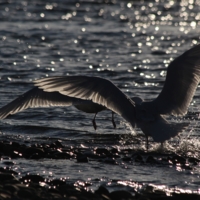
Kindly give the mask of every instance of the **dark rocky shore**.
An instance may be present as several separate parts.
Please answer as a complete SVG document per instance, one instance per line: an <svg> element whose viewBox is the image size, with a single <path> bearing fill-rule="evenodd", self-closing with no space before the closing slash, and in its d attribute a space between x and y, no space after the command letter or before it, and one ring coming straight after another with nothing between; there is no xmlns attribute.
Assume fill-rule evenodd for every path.
<svg viewBox="0 0 200 200"><path fill-rule="evenodd" d="M45 143L28 145L24 143L12 142L5 140L0 142L0 154L2 162L7 166L0 168L0 199L9 199L18 200L22 199L26 200L43 199L65 199L74 200L78 199L83 200L91 199L100 200L129 200L133 199L144 200L171 199L169 200L184 199L190 199L195 200L200 199L200 195L196 194L182 194L175 192L167 196L166 191L157 190L151 186L148 186L140 192L136 191L131 192L124 190L110 192L106 187L100 186L96 191L86 190L87 186L87 182L84 186L78 186L72 183L67 183L65 179L57 179L49 180L39 175L32 174L28 174L21 177L19 175L16 171L12 169L13 162L12 161L13 158L23 158L31 160L47 158L52 159L75 159L79 162L89 162L90 159L94 159L107 164L117 164L119 159L125 162L135 162L155 164L175 165L179 164L184 169L190 170L200 163L200 159L193 157L182 156L172 153L161 154L157 153L134 152L134 150L126 149L120 151L114 148L109 149L101 148L91 149L90 151L83 149L64 146L61 141L55 141L52 143Z"/></svg>

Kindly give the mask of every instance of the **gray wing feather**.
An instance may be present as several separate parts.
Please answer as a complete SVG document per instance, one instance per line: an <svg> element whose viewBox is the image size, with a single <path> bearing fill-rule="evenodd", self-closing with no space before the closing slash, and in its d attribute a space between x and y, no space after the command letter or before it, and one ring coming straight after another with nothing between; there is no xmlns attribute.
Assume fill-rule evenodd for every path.
<svg viewBox="0 0 200 200"><path fill-rule="evenodd" d="M42 79L35 81L35 85L45 91L50 92L54 92L56 91L64 95L68 96L82 99L87 100L92 100L93 102L104 106L125 118L129 122L130 122L134 128L135 120L134 115L135 111L134 102L129 98L117 87L111 82L109 80L98 77L78 76L60 76L56 77L50 77Z"/></svg>
<svg viewBox="0 0 200 200"><path fill-rule="evenodd" d="M80 104L81 102L81 100L63 95L57 92L45 92L42 90L36 87L20 96L16 99L0 109L0 119L4 119L5 118L9 115L19 112L28 108L39 107L62 106L69 106L74 105L79 102Z"/></svg>
<svg viewBox="0 0 200 200"><path fill-rule="evenodd" d="M190 103L193 97L200 80L200 45L198 45L187 51L170 63L170 64L167 70L167 74L165 83L163 88L161 92L158 97L154 100L156 111L160 114L165 114L182 115L186 114Z"/></svg>

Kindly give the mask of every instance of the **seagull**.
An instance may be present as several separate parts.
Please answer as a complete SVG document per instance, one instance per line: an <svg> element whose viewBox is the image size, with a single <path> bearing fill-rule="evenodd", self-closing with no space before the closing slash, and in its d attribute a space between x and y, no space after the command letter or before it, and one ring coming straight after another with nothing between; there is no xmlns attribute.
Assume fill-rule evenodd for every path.
<svg viewBox="0 0 200 200"><path fill-rule="evenodd" d="M44 90L37 88L39 87L34 87L34 88L25 93L21 95L16 99L0 109L0 119L3 119L10 115L12 115L16 113L24 110L28 108L44 107L69 106L73 106L77 109L86 113L93 113L95 114L93 120L92 119L93 126L96 131L97 128L96 121L95 121L97 113L107 109L106 107L99 104L95 103L90 100L84 100L63 95L58 92L51 92L51 93L43 91ZM112 119L113 127L116 128L116 124L114 120L114 113L112 110Z"/></svg>
<svg viewBox="0 0 200 200"><path fill-rule="evenodd" d="M85 112L86 113L95 113L94 117L92 121L94 129L96 130L97 128L96 121L95 121L97 113L107 109L106 107L96 103L94 103L90 100L81 100L77 101L77 103L73 100L72 102L74 107L81 111ZM116 124L114 120L114 113L112 110L112 123L114 128L116 128Z"/></svg>
<svg viewBox="0 0 200 200"><path fill-rule="evenodd" d="M188 125L188 123L175 123L167 121L166 115L182 116L186 114L200 80L200 45L196 45L172 61L167 68L167 73L165 82L161 92L158 97L151 101L145 101L138 97L131 99L114 84L109 80L100 77L80 76L57 76L44 78L34 81L35 87L31 90L22 95L15 100L0 109L0 119L5 119L8 115L16 113L30 107L61 106L77 105L82 105L84 101L100 106L99 110L106 108L123 117L133 128L138 127L142 130L146 137L148 143L148 136L152 137L155 142L160 142L162 143L171 138L176 136L184 130Z"/></svg>

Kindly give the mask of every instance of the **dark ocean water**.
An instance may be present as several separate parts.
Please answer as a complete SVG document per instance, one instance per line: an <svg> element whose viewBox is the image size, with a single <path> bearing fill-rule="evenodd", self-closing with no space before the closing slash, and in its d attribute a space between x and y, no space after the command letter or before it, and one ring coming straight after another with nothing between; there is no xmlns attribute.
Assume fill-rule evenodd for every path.
<svg viewBox="0 0 200 200"><path fill-rule="evenodd" d="M164 1L160 0L150 1L92 1L56 0L42 1L36 0L28 1L2 0L0 4L0 106L4 105L33 87L32 81L44 77L62 75L80 75L98 76L112 80L123 91L130 96L139 96L146 100L156 98L164 84L167 65L176 57L196 44L200 42L200 1ZM142 155L145 151L145 140L140 130L133 131L121 117L115 116L117 129L113 129L111 121L111 112L105 111L98 114L96 120L98 128L94 130L91 122L93 115L80 112L71 106L66 108L45 108L29 109L0 121L0 140L8 140L30 145L38 143L51 142L58 140L64 145L80 149L86 152L96 148L109 150L114 148L119 151L132 150ZM181 192L200 192L200 168L199 163L189 169L183 168L179 165L151 164L125 161L119 156L114 164L110 162L103 162L91 159L86 163L79 163L75 159L65 160L39 159L41 160L11 159L15 164L11 167L19 172L19 176L27 173L34 174L40 174L47 177L56 178L64 178L68 181L77 184L88 181L91 183L90 188L94 189L103 184L111 190L125 188L131 191L131 188L141 189L146 185L152 185L166 191L177 190ZM199 101L200 90L198 88L189 110L189 114L179 120L171 116L168 120L190 122L190 126L181 134L180 138L174 138L167 143L165 148L167 152L183 155L193 158L200 158ZM165 156L165 151L160 153L159 144L150 142L150 152L159 154L161 158ZM3 158L0 165L5 166Z"/></svg>

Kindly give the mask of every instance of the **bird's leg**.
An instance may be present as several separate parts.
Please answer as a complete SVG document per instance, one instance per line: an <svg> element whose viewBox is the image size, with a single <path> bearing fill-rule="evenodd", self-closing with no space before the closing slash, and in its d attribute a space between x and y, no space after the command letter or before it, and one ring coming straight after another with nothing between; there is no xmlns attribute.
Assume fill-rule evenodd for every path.
<svg viewBox="0 0 200 200"><path fill-rule="evenodd" d="M146 148L148 152L149 141L148 140L148 136L146 134Z"/></svg>
<svg viewBox="0 0 200 200"><path fill-rule="evenodd" d="M116 128L116 125L114 119L114 112L112 110L112 119L113 127Z"/></svg>
<svg viewBox="0 0 200 200"><path fill-rule="evenodd" d="M94 129L95 129L96 131L97 127L95 120L97 114L96 112L92 121Z"/></svg>

